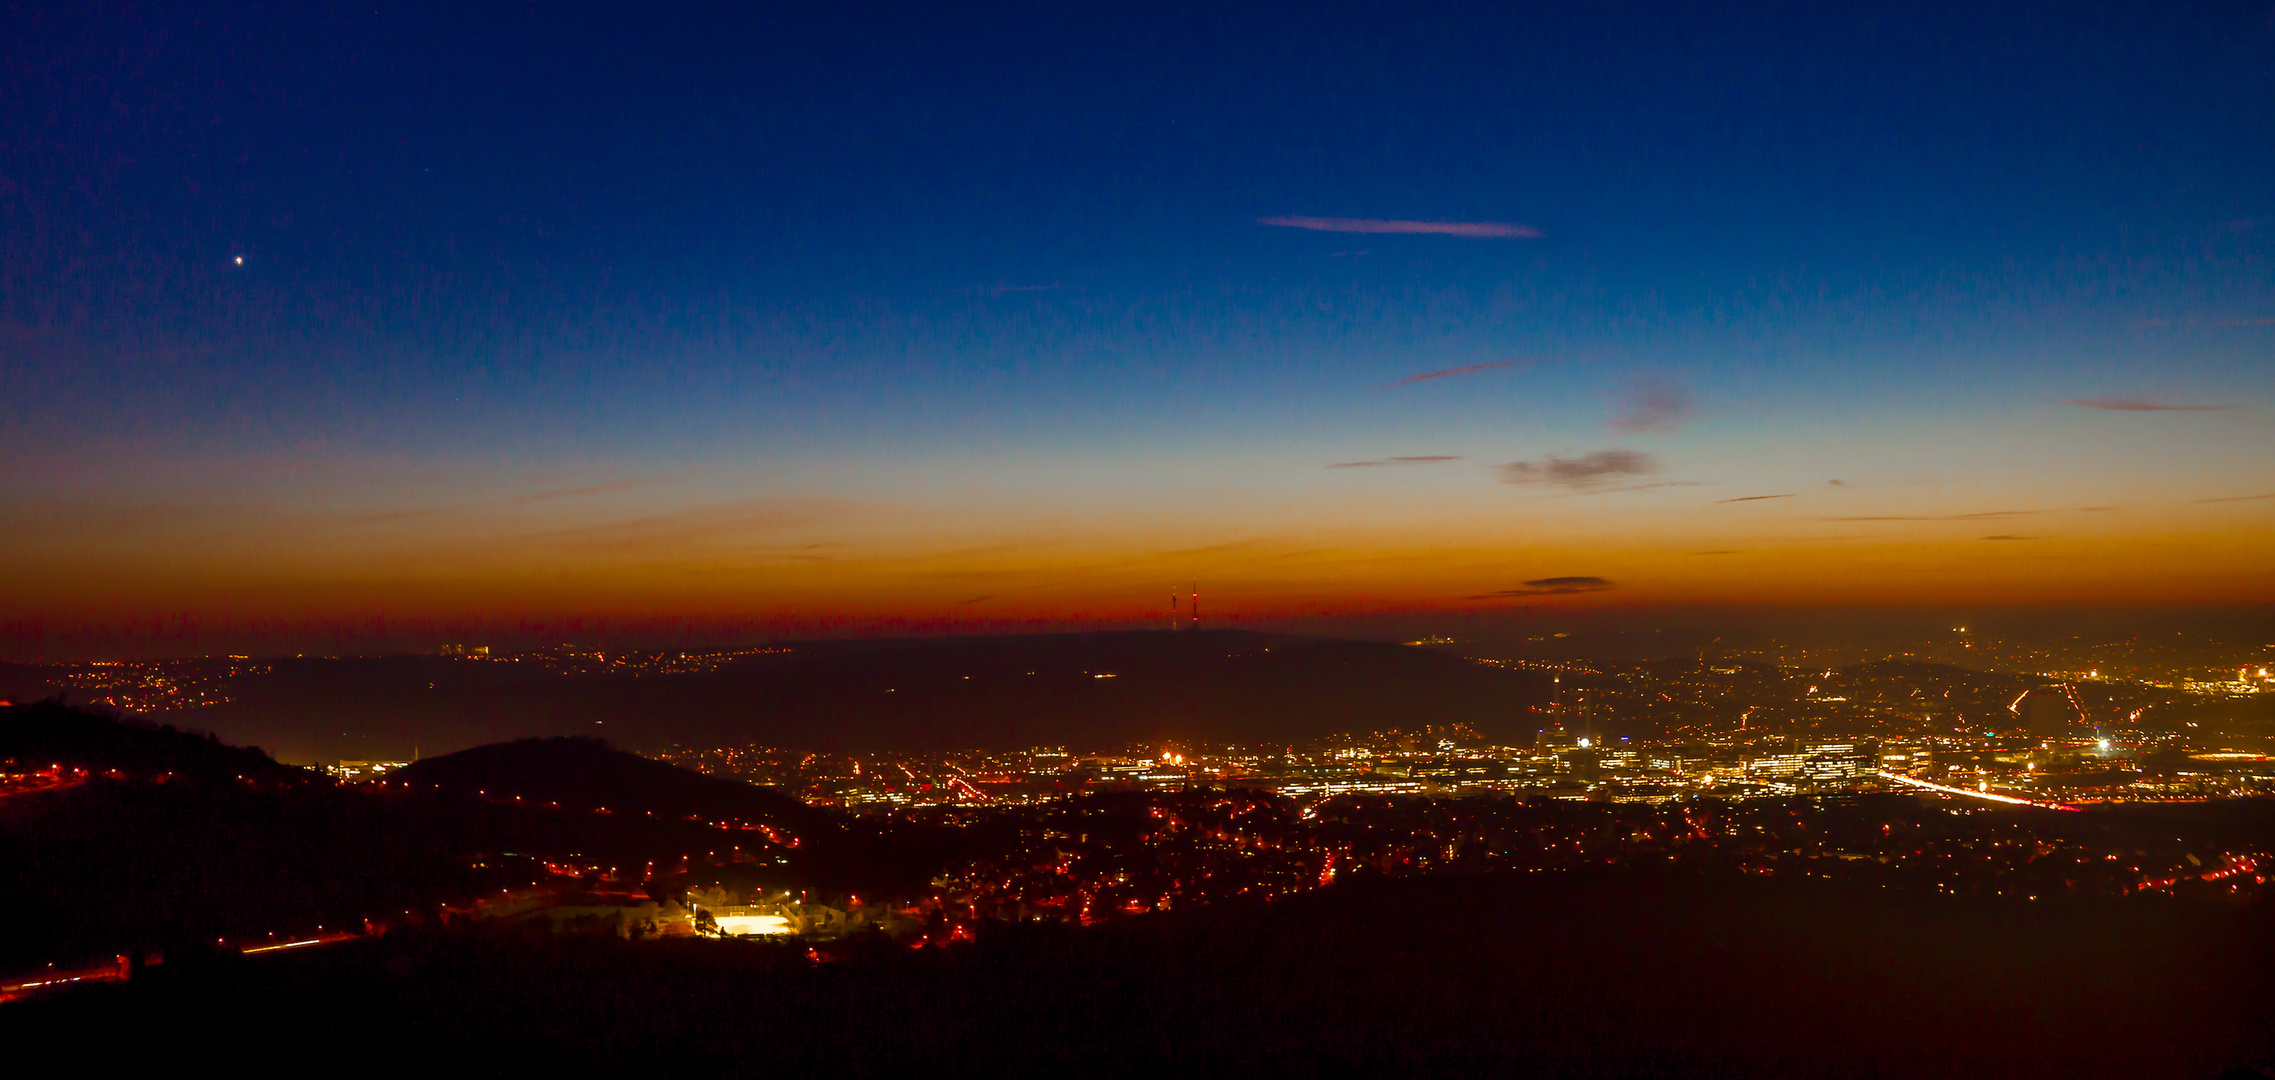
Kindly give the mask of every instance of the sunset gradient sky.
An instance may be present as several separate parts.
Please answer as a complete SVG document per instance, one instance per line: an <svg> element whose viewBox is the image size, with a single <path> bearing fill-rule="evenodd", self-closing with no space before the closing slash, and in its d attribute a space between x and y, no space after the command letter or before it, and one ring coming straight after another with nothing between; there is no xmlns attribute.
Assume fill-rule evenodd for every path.
<svg viewBox="0 0 2275 1080"><path fill-rule="evenodd" d="M10 107L0 111L0 391L0 658L208 649L409 647L488 633L596 639L1144 625L1197 580L1212 622L1260 626L1427 612L2054 605L2231 606L2275 603L2275 110L2275 9L2265 4L1763 5L1714 14L1689 5L1147 7L1103 15L1057 6L606 9L556 4L50 6L0 38Z"/></svg>

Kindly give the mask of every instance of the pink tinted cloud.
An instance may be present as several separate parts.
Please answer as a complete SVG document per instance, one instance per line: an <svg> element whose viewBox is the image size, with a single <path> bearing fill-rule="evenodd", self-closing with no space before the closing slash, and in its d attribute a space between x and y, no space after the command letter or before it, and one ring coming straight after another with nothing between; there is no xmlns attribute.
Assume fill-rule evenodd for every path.
<svg viewBox="0 0 2275 1080"><path fill-rule="evenodd" d="M1632 385L1623 396L1619 413L1607 423L1608 430L1616 436L1650 432L1671 433L1678 431L1695 410L1690 394L1682 387L1654 379L1644 379Z"/></svg>
<svg viewBox="0 0 2275 1080"><path fill-rule="evenodd" d="M1461 455L1416 455L1392 457L1383 459L1334 463L1325 466L1333 469L1387 466L1404 466L1434 464L1461 460Z"/></svg>
<svg viewBox="0 0 2275 1080"><path fill-rule="evenodd" d="M1540 238L1545 234L1532 226L1514 223L1490 222L1445 222L1301 216L1275 216L1256 219L1260 224L1327 232L1380 234L1431 234L1478 238Z"/></svg>
<svg viewBox="0 0 2275 1080"><path fill-rule="evenodd" d="M1514 365L1520 363L1522 359L1508 359L1416 374L1405 377L1379 387L1387 389L1423 381L1471 373Z"/></svg>
<svg viewBox="0 0 2275 1080"><path fill-rule="evenodd" d="M1622 449L1613 449L1593 452L1569 459L1551 455L1538 462L1518 461L1499 467L1503 482L1514 484L1549 484L1577 490L1585 490L1633 477L1653 474L1658 471L1657 462L1649 455Z"/></svg>

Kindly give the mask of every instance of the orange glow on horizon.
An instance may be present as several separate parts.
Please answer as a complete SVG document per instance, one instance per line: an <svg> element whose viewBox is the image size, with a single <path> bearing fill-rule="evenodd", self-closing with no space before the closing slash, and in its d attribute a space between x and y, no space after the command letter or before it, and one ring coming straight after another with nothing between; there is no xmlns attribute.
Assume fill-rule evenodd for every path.
<svg viewBox="0 0 2275 1080"><path fill-rule="evenodd" d="M421 508L378 488L171 500L48 496L17 509L18 526L0 544L9 604L0 618L14 642L124 628L310 627L350 634L405 626L730 627L787 633L914 632L1159 624L1163 591L1204 584L1211 626L1403 613L1676 608L1976 605L2224 606L2275 601L2275 570L2263 559L2275 503L2180 501L2114 513L2073 500L1828 493L1735 504L1685 489L1546 499L1489 487L1480 494L1404 487L1158 492L1119 499L1014 492L927 498L675 489L666 484L554 482L529 495L466 493Z"/></svg>

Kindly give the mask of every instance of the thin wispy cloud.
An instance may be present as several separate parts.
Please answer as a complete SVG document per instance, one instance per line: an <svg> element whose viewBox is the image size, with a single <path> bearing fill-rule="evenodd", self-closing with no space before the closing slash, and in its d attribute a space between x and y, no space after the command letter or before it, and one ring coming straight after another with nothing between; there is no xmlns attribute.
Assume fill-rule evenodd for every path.
<svg viewBox="0 0 2275 1080"><path fill-rule="evenodd" d="M583 486L543 490L526 494L490 500L353 515L344 519L353 524L370 524L388 521L412 519L496 507L520 506L567 499L588 498L639 487L652 482L656 478L636 478Z"/></svg>
<svg viewBox="0 0 2275 1080"><path fill-rule="evenodd" d="M1274 216L1256 219L1259 224L1324 232L1375 234L1429 234L1476 238L1535 239L1545 234L1530 225L1499 222L1461 222L1302 216Z"/></svg>
<svg viewBox="0 0 2275 1080"><path fill-rule="evenodd" d="M1688 554L1694 556L1718 556L1744 553L1746 549L1711 549L1689 552Z"/></svg>
<svg viewBox="0 0 2275 1080"><path fill-rule="evenodd" d="M1377 389L1387 389L1419 382L1512 366L1526 361L1529 358L1514 358L1503 360L1427 372L1411 375L1383 385Z"/></svg>
<svg viewBox="0 0 2275 1080"><path fill-rule="evenodd" d="M2201 504L2268 500L2275 499L2275 492L2265 494L2219 497L2195 500L2194 501Z"/></svg>
<svg viewBox="0 0 2275 1080"><path fill-rule="evenodd" d="M1609 432L1616 436L1644 433L1674 433L1692 415L1694 408L1690 394L1682 387L1655 379L1644 379L1630 386L1623 394L1618 411L1607 425Z"/></svg>
<svg viewBox="0 0 2275 1080"><path fill-rule="evenodd" d="M1502 482L1514 484L1544 484L1580 490L1602 486L1625 478L1656 474L1658 465L1650 455L1633 451L1613 449L1593 452L1573 458L1550 455L1536 462L1526 461L1513 462L1499 467Z"/></svg>
<svg viewBox="0 0 2275 1080"><path fill-rule="evenodd" d="M631 489L649 483L654 478L635 478L584 486L546 490L499 500L500 504L519 505L563 499L588 497Z"/></svg>
<svg viewBox="0 0 2275 1080"><path fill-rule="evenodd" d="M2229 409L2235 406L2220 404L2191 404L2169 403L2142 397L2116 396L2099 396L2083 398L2060 399L2061 403L2091 409L2126 412L2199 411L2212 411Z"/></svg>
<svg viewBox="0 0 2275 1080"><path fill-rule="evenodd" d="M1716 500L1717 504L1737 503L1744 502L1770 500L1797 497L1797 493L1784 493L1782 494L1755 495Z"/></svg>
<svg viewBox="0 0 2275 1080"><path fill-rule="evenodd" d="M1695 487L1708 486L1704 481L1649 481L1630 484L1590 487L1575 493L1586 495L1604 495L1670 488Z"/></svg>
<svg viewBox="0 0 2275 1080"><path fill-rule="evenodd" d="M1526 581L1521 588L1471 595L1463 598L1474 600L1517 598L1596 592L1614 588L1616 584L1605 578L1593 576L1560 576Z"/></svg>
<svg viewBox="0 0 2275 1080"><path fill-rule="evenodd" d="M2040 539L2036 536L2007 534L1998 534L1979 537L1985 541L2026 541Z"/></svg>
<svg viewBox="0 0 2275 1080"><path fill-rule="evenodd" d="M619 520L526 532L506 538L508 542L574 546L621 553L636 551L687 551L692 546L732 542L738 551L748 549L753 539L783 529L792 529L862 517L874 511L869 504L833 497L794 497L738 499ZM771 556L796 561L818 561L830 558L817 552L848 547L844 541L817 543L773 544L758 549Z"/></svg>
<svg viewBox="0 0 2275 1080"><path fill-rule="evenodd" d="M2040 514L2044 512L2033 510L2003 510L1947 515L1880 515L1821 517L1816 520L1847 522L1886 522L1965 521L1993 519Z"/></svg>
<svg viewBox="0 0 2275 1080"><path fill-rule="evenodd" d="M1394 466L1426 465L1461 460L1461 455L1419 455L1391 457L1382 459L1335 463L1328 464L1326 468L1335 469Z"/></svg>

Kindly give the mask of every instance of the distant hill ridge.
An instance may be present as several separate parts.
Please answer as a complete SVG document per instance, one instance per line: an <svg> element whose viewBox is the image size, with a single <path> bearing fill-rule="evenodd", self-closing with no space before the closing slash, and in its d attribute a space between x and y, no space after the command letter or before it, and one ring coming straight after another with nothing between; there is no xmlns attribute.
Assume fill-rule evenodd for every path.
<svg viewBox="0 0 2275 1080"><path fill-rule="evenodd" d="M662 668L501 656L480 661L440 656L272 658L227 684L227 701L199 710L188 722L220 731L224 739L269 747L285 760L392 759L537 735L605 734L624 748L767 746L850 753L1012 749L1059 745L1087 751L1185 740L1282 746L1335 733L1466 725L1487 738L1529 742L1537 728L1527 709L1551 699L1550 673L1475 663L1444 649L1225 630L1152 631L1085 634L799 642L788 652Z"/></svg>
<svg viewBox="0 0 2275 1080"><path fill-rule="evenodd" d="M698 773L614 748L599 738L563 736L525 739L490 744L416 762L391 773L389 778L415 787L559 804L566 809L606 809L614 813L647 813L680 819L692 815L711 821L737 820L752 823L806 824L814 822L821 815L794 797L780 791Z"/></svg>

